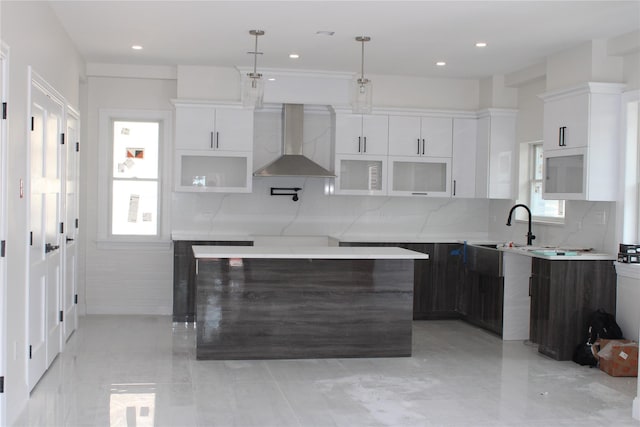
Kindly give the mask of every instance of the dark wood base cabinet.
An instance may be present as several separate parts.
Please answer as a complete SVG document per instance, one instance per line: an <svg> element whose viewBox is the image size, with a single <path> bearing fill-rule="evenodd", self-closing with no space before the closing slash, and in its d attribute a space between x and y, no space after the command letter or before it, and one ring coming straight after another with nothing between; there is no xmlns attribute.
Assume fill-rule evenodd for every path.
<svg viewBox="0 0 640 427"><path fill-rule="evenodd" d="M196 322L196 295L195 272L195 260L192 250L192 246L196 245L215 246L252 246L254 242L248 241L195 241L178 240L173 241L174 247L174 269L173 292L173 322Z"/></svg>
<svg viewBox="0 0 640 427"><path fill-rule="evenodd" d="M412 354L412 313L413 259L321 259L244 258L241 263L226 258L198 260L197 289L197 359L267 359L365 357L406 357Z"/></svg>
<svg viewBox="0 0 640 427"><path fill-rule="evenodd" d="M538 344L538 351L556 360L571 360L575 347L587 339L587 319L592 312L600 308L610 313L615 313L616 305L616 277L615 268L612 261L563 261L532 258L530 340Z"/></svg>
<svg viewBox="0 0 640 427"><path fill-rule="evenodd" d="M465 289L462 293L461 304L459 311L465 321L501 336L503 331L504 280L504 277L496 277L480 274L477 272L467 270L465 274L464 285Z"/></svg>
<svg viewBox="0 0 640 427"><path fill-rule="evenodd" d="M462 244L456 243L401 243L341 242L339 246L366 247L398 247L428 254L430 258L426 260L415 260L414 265L413 320L441 319L459 319L460 315L457 310L457 293L464 279L464 275L461 251Z"/></svg>

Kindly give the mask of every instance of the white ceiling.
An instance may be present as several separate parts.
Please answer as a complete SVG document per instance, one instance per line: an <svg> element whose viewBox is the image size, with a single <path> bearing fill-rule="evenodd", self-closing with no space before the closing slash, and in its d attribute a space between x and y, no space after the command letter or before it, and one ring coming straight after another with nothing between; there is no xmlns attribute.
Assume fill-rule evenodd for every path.
<svg viewBox="0 0 640 427"><path fill-rule="evenodd" d="M264 54L258 58L258 68L298 69L349 72L359 72L361 45L353 39L359 35L368 35L373 40L365 45L365 74L384 74L464 78L479 78L516 71L541 62L547 56L593 39L607 39L640 30L640 1L307 1L48 1L87 62L162 65L203 65L253 67L253 56L246 54L254 49L254 38L247 33L251 29L262 29L267 33L259 39L259 48ZM335 31L333 37L316 35L320 30ZM481 49L474 47L476 41L487 41L488 47ZM132 44L141 44L145 49L136 52L131 49ZM437 60L447 61L447 67L435 67ZM289 59L288 54L294 52L301 56L298 60Z"/></svg>

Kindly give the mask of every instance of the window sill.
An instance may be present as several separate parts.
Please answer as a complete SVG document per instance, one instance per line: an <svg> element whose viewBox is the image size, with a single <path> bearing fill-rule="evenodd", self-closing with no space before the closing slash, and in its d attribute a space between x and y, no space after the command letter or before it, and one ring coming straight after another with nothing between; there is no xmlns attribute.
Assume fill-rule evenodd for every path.
<svg viewBox="0 0 640 427"><path fill-rule="evenodd" d="M565 218L560 218L556 219L541 217L532 217L532 223L534 224L554 226L565 226ZM516 218L516 222L521 223L528 223L528 219Z"/></svg>
<svg viewBox="0 0 640 427"><path fill-rule="evenodd" d="M156 240L152 241L134 240L111 240L106 239L102 240L97 240L96 245L97 249L104 250L127 250L138 249L150 251L166 251L171 249L172 241L170 240Z"/></svg>

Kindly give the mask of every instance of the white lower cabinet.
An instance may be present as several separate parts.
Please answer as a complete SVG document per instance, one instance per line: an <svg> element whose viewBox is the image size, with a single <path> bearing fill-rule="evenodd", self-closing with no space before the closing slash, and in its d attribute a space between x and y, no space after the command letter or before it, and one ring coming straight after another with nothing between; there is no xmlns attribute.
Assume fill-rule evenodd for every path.
<svg viewBox="0 0 640 427"><path fill-rule="evenodd" d="M424 157L420 158L412 157L398 157L394 156L389 158L389 195L409 196L449 197L451 194L450 182L451 183L451 158L434 158Z"/></svg>
<svg viewBox="0 0 640 427"><path fill-rule="evenodd" d="M223 154L205 150L176 150L176 158L175 191L180 192L252 192L252 154L248 152L236 152L228 151Z"/></svg>

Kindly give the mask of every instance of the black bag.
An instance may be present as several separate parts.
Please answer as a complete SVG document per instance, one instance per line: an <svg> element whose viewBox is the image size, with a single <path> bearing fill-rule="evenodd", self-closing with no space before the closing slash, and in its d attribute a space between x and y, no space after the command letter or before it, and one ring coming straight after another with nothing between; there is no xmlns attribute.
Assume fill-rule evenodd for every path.
<svg viewBox="0 0 640 427"><path fill-rule="evenodd" d="M612 314L608 313L601 309L598 309L597 311L591 314L588 320L588 344L594 344L599 338L608 339L623 339L623 335L621 330L615 320L615 318Z"/></svg>
<svg viewBox="0 0 640 427"><path fill-rule="evenodd" d="M583 366L587 366L594 367L598 365L598 361L595 356L593 346L588 343L578 345L574 351L573 357L573 361Z"/></svg>
<svg viewBox="0 0 640 427"><path fill-rule="evenodd" d="M598 365L598 358L596 357L598 344L597 341L600 339L622 339L623 335L621 329L617 324L613 315L599 308L588 317L587 326L587 340L585 344L580 344L575 348L572 360L580 365L594 367Z"/></svg>

